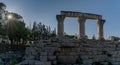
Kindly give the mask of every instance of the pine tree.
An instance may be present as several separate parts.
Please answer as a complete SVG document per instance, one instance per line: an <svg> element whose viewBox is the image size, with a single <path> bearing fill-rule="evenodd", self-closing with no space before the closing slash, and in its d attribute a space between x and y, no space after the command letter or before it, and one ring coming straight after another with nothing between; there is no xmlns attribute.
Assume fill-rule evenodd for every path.
<svg viewBox="0 0 120 65"><path fill-rule="evenodd" d="M36 21L34 21L32 31L35 31L36 29Z"/></svg>

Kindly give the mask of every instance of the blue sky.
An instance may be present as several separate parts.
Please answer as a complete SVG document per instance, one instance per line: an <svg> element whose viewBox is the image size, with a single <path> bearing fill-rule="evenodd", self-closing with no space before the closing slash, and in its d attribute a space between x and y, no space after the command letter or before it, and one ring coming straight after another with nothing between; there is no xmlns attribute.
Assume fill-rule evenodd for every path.
<svg viewBox="0 0 120 65"><path fill-rule="evenodd" d="M115 36L120 36L120 29L119 31L120 25L120 0L0 0L0 2L2 2L6 4L7 6L7 10L13 12L15 12L23 16L24 19L26 24L29 25L33 23L35 21L39 23L40 22L42 22L44 24L49 25L53 28L57 28L56 14L60 14L60 11L63 10L68 11L72 11L85 12L99 14L103 16L103 19L107 20L104 26L104 34L105 38L112 35ZM65 27L65 32L67 32L69 34L78 34L78 25L77 18L66 18L65 21L64 25ZM91 37L95 34L97 37L97 27L96 20L87 20L86 23L86 36L87 34L90 38Z"/></svg>

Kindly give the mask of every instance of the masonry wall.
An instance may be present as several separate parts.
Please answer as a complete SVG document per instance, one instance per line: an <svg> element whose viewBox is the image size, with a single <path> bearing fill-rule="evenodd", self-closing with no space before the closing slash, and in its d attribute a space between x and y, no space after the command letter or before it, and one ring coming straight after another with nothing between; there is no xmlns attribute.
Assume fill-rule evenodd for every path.
<svg viewBox="0 0 120 65"><path fill-rule="evenodd" d="M42 42L44 41L37 42L29 47L26 48L26 53L25 58L26 60L30 60L30 59L32 60L39 61L39 65L41 63L44 65L65 65L63 64L78 65L80 64L85 65L91 65L95 63L99 63L105 65L111 64L114 65L120 65L120 42L103 41L89 40L80 40L78 41L74 40L70 41L72 40L66 40L63 42L53 42L47 41L49 42ZM37 61L36 63L38 63Z"/></svg>

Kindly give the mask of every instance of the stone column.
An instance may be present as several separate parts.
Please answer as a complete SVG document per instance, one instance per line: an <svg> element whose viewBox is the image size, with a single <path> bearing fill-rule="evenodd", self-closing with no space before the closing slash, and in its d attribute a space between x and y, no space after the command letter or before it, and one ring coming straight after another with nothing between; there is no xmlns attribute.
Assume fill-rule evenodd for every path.
<svg viewBox="0 0 120 65"><path fill-rule="evenodd" d="M58 23L57 36L57 38L62 39L63 39L64 35L64 22L65 16L63 15L57 15L56 18L58 22Z"/></svg>
<svg viewBox="0 0 120 65"><path fill-rule="evenodd" d="M79 27L78 39L81 39L85 37L85 21L86 19L82 17L78 17L78 21Z"/></svg>
<svg viewBox="0 0 120 65"><path fill-rule="evenodd" d="M103 26L105 22L105 20L99 20L97 21L98 27L98 40L104 40L104 35Z"/></svg>

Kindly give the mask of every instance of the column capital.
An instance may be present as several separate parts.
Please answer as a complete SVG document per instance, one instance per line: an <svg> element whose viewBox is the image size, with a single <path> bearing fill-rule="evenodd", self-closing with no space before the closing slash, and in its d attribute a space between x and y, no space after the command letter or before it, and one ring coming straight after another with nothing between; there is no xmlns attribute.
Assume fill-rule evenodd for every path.
<svg viewBox="0 0 120 65"><path fill-rule="evenodd" d="M78 17L78 21L79 23L84 22L85 22L86 18L84 17Z"/></svg>
<svg viewBox="0 0 120 65"><path fill-rule="evenodd" d="M99 19L97 22L98 25L103 25L105 22L105 20L103 19Z"/></svg>
<svg viewBox="0 0 120 65"><path fill-rule="evenodd" d="M65 16L63 15L56 15L56 20L57 18L58 22L64 22Z"/></svg>

